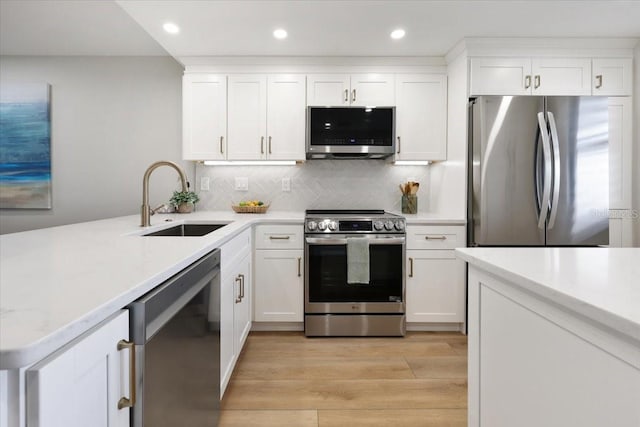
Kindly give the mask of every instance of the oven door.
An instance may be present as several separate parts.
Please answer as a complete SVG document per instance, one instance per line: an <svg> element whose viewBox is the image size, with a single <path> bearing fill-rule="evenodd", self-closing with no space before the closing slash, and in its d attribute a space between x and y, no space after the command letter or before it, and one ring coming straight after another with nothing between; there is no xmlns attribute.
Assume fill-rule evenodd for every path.
<svg viewBox="0 0 640 427"><path fill-rule="evenodd" d="M405 273L405 239L404 235L383 235L372 234L357 236L369 239L370 265L370 280L368 284L347 284L347 235L336 235L326 236L306 235L305 240L305 313L323 314L353 313L367 313L371 314L386 313L404 313Z"/></svg>

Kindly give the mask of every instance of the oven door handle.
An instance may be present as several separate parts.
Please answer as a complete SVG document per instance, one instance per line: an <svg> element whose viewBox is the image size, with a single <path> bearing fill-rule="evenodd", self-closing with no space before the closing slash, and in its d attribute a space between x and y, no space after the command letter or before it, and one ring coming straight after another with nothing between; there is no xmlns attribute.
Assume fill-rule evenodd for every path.
<svg viewBox="0 0 640 427"><path fill-rule="evenodd" d="M357 237L360 238L364 238L368 240L370 245L386 245L405 244L405 237ZM347 238L333 238L329 237L315 238L306 237L305 239L306 243L316 245L347 245Z"/></svg>

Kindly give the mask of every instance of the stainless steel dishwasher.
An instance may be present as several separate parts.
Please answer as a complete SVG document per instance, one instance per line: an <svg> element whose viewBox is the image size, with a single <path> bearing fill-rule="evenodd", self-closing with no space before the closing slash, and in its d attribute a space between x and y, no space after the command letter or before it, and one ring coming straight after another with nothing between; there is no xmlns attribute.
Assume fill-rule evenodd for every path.
<svg viewBox="0 0 640 427"><path fill-rule="evenodd" d="M133 427L205 426L209 427L218 426L220 396L220 251L216 250L203 257L136 301L129 305L131 320L130 335L135 347L135 369L130 401Z"/></svg>

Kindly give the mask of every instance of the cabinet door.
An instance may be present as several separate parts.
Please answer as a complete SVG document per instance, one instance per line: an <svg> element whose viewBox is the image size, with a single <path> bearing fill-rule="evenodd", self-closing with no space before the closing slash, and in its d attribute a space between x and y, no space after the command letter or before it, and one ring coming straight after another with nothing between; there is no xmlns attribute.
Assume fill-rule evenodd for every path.
<svg viewBox="0 0 640 427"><path fill-rule="evenodd" d="M250 257L248 254L238 263L238 273L234 279L236 288L240 292L235 300L234 311L234 346L237 357L239 356L243 346L251 327L251 279L250 272L251 270Z"/></svg>
<svg viewBox="0 0 640 427"><path fill-rule="evenodd" d="M631 199L632 195L632 120L631 113L632 107L631 98L625 97L613 97L608 100L609 106L609 181L610 193L609 209L631 209L632 205Z"/></svg>
<svg viewBox="0 0 640 427"><path fill-rule="evenodd" d="M592 95L613 96L632 96L632 58L594 58L592 61Z"/></svg>
<svg viewBox="0 0 640 427"><path fill-rule="evenodd" d="M236 281L237 274L235 268L228 271L224 270L221 279L221 303L220 311L221 315L220 324L220 395L222 397L232 374L235 361L237 357L234 345L234 317L235 301L240 292L239 285ZM222 260L224 261L224 254Z"/></svg>
<svg viewBox="0 0 640 427"><path fill-rule="evenodd" d="M120 354L117 348L118 341L128 339L129 325L128 311L122 311L77 341L35 365L26 372L27 388L27 425L43 427L84 427L88 426L103 427L124 427L130 425L128 408L118 409L118 400L124 396L129 397L128 383L123 385L123 379L128 377L128 350L123 350L126 354Z"/></svg>
<svg viewBox="0 0 640 427"><path fill-rule="evenodd" d="M188 74L183 77L183 160L217 160L225 158L226 151L227 121L227 83L226 76L206 74Z"/></svg>
<svg viewBox="0 0 640 427"><path fill-rule="evenodd" d="M638 220L638 213L633 210L610 210L609 231L609 247L633 247L633 222Z"/></svg>
<svg viewBox="0 0 640 427"><path fill-rule="evenodd" d="M255 295L255 321L284 322L303 322L303 301L304 295L303 270L303 250L256 250L254 287Z"/></svg>
<svg viewBox="0 0 640 427"><path fill-rule="evenodd" d="M470 63L470 95L527 95L531 94L532 81L531 72L531 60L528 58L471 58Z"/></svg>
<svg viewBox="0 0 640 427"><path fill-rule="evenodd" d="M351 88L350 99L351 105L358 106L391 106L395 105L395 78L393 74L355 74L351 76Z"/></svg>
<svg viewBox="0 0 640 427"><path fill-rule="evenodd" d="M267 103L267 129L268 133L266 149L268 158L272 160L305 160L305 149L305 104L306 89L305 84L306 80L304 75L288 74L268 76Z"/></svg>
<svg viewBox="0 0 640 427"><path fill-rule="evenodd" d="M407 250L406 308L408 322L438 322L442 323L459 322L464 322L465 318L464 308L465 302L465 269L464 262L456 258L453 250Z"/></svg>
<svg viewBox="0 0 640 427"><path fill-rule="evenodd" d="M229 79L228 96L228 140L227 147L229 160L258 160L266 158L266 126L267 96L266 75L230 75Z"/></svg>
<svg viewBox="0 0 640 427"><path fill-rule="evenodd" d="M307 105L312 106L345 106L349 105L350 97L350 79L349 75L341 74L313 74L307 76Z"/></svg>
<svg viewBox="0 0 640 427"><path fill-rule="evenodd" d="M446 75L408 74L396 76L396 127L397 147L396 160L446 160L446 123L447 101L447 80Z"/></svg>
<svg viewBox="0 0 640 427"><path fill-rule="evenodd" d="M532 61L532 95L591 95L591 59L587 58L534 58Z"/></svg>

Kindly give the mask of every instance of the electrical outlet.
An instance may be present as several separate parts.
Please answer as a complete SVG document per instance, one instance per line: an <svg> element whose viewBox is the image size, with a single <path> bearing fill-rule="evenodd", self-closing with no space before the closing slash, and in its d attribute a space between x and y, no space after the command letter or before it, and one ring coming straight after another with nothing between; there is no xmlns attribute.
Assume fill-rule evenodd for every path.
<svg viewBox="0 0 640 427"><path fill-rule="evenodd" d="M291 179L288 177L284 177L286 178L282 178L282 191L285 192L290 192L291 190Z"/></svg>
<svg viewBox="0 0 640 427"><path fill-rule="evenodd" d="M209 191L210 189L210 178L208 177L201 177L200 184L200 190L203 191Z"/></svg>
<svg viewBox="0 0 640 427"><path fill-rule="evenodd" d="M236 177L235 180L235 190L242 191L248 191L248 178L246 177Z"/></svg>

